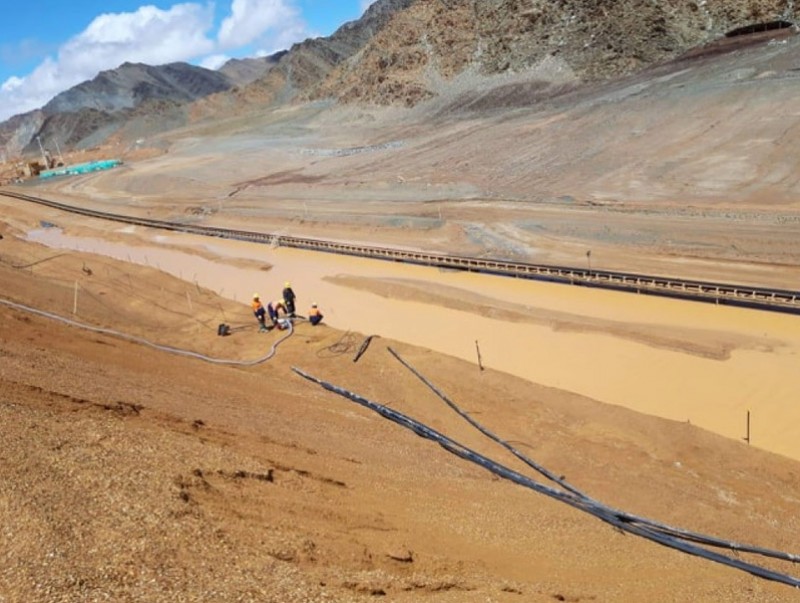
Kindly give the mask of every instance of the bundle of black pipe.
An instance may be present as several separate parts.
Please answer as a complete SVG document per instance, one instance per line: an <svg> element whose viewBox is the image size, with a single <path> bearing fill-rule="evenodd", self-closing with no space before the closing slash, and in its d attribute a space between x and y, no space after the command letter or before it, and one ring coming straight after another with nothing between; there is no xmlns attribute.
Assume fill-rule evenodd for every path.
<svg viewBox="0 0 800 603"><path fill-rule="evenodd" d="M373 411L424 438L437 443L444 449L460 458L481 466L495 475L541 494L545 495L591 515L623 532L633 534L674 550L716 562L761 578L800 588L800 579L765 567L716 552L710 548L726 549L735 554L747 553L794 563L800 562L800 555L727 540L683 529L618 510L593 499L567 482L564 478L544 468L528 458L470 418L469 422L492 440L501 444L532 468L559 486L554 487L541 483L475 451L446 436L440 432L404 414L310 375L293 366L293 371L301 377ZM391 350L393 355L427 385L454 410L465 419L467 415L420 374Z"/></svg>

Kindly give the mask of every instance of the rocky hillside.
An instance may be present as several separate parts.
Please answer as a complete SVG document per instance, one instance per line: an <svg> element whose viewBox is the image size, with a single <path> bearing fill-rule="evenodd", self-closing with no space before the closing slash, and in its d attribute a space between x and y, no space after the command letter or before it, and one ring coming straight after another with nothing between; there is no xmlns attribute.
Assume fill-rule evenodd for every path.
<svg viewBox="0 0 800 603"><path fill-rule="evenodd" d="M54 97L43 109L15 117L0 126L0 140L4 140L8 148L35 155L40 152L35 137L37 133L48 147L56 140L63 149L79 149L103 144L113 137L133 140L186 124L187 108L195 101L213 94L231 90L263 77L277 64L285 52L266 57L230 60L217 71L181 63L160 66L126 63L116 69L104 71L92 80L80 84Z"/></svg>
<svg viewBox="0 0 800 603"><path fill-rule="evenodd" d="M35 136L40 130L45 120L45 116L41 110L36 110L27 113L16 115L4 122L0 123L0 144L4 147L6 154L10 157L17 153L27 145L35 141Z"/></svg>
<svg viewBox="0 0 800 603"><path fill-rule="evenodd" d="M333 99L340 102L414 106L447 90L469 89L493 76L510 74L534 83L538 95L545 96L583 83L602 81L647 68L736 33L746 34L763 27L787 27L793 24L795 9L793 0L616 0L397 0L377 0L358 21L345 24L329 37L310 39L272 57L230 62L217 72L179 63L157 67L127 63L56 96L39 112L18 116L0 126L0 143L11 149L36 153L35 135L60 140L65 147L80 148L101 144L111 136L141 137L201 118L206 119L299 100Z"/></svg>
<svg viewBox="0 0 800 603"><path fill-rule="evenodd" d="M273 68L286 53L286 51L282 51L265 57L236 59L229 59L218 71L225 76L235 85L245 85L264 76L269 70Z"/></svg>
<svg viewBox="0 0 800 603"><path fill-rule="evenodd" d="M538 79L583 82L604 80L633 72L673 58L739 30L744 34L768 25L789 26L794 20L794 2L787 0L672 0L654 3L650 0L562 0L557 2L541 0L419 0L400 13L369 44L308 93L309 98L333 97L344 101L412 105L436 95L444 83L463 73L481 76L528 72Z"/></svg>
<svg viewBox="0 0 800 603"><path fill-rule="evenodd" d="M92 80L78 85L56 96L42 109L46 115L75 111L86 108L112 112L123 109L132 109L146 101L159 100L168 100L186 102L228 89L232 86L231 82L224 74L184 63L174 63L155 67L142 64L123 63L119 68L102 72Z"/></svg>
<svg viewBox="0 0 800 603"><path fill-rule="evenodd" d="M282 54L274 67L248 85L238 87L234 90L210 96L194 104L192 111L193 119L208 118L221 113L228 114L244 107L259 107L290 102L297 99L305 100L322 95L310 92L318 89L340 65L362 52L397 15L410 8L418 0L379 0L368 8L360 19L346 23L328 37L315 38L293 45L289 51Z"/></svg>
<svg viewBox="0 0 800 603"><path fill-rule="evenodd" d="M366 46L372 43L375 38L396 16L415 4L416 0L379 0L368 9L361 19L344 25L327 38L309 39L302 43L294 45L291 50L284 58L279 67L287 73L287 83L295 92L302 92L324 81L335 67L359 52Z"/></svg>
<svg viewBox="0 0 800 603"><path fill-rule="evenodd" d="M79 149L102 144L125 127L145 120L151 123L151 128L135 126L127 128L137 137L164 130L166 126L177 126L186 121L182 117L186 105L202 97L233 88L236 83L252 80L255 75L248 76L240 73L235 76L182 63L174 63L160 66L126 63L116 69L104 71L90 81L84 82L56 96L41 109L14 117L0 125L0 142L12 154L19 152L34 156L40 153L36 136L52 147L55 140L62 149ZM269 68L268 64L257 72L261 75ZM48 148L54 153L56 148Z"/></svg>

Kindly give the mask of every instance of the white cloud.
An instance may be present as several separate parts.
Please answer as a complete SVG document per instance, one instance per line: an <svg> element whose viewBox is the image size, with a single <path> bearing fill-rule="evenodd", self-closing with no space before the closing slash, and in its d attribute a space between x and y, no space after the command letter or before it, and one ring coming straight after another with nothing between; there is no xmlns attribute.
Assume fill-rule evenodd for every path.
<svg viewBox="0 0 800 603"><path fill-rule="evenodd" d="M219 46L224 49L239 47L253 43L259 46L276 46L275 50L282 49L308 35L307 28L292 0L232 0L230 14L221 24L218 36Z"/></svg>
<svg viewBox="0 0 800 603"><path fill-rule="evenodd" d="M263 35L258 42L259 46L256 56L266 56L271 55L279 51L289 49L294 43L302 41L314 35L306 28L305 23L299 22L290 25L278 32L270 32L266 35Z"/></svg>
<svg viewBox="0 0 800 603"><path fill-rule="evenodd" d="M124 62L141 62L154 65L189 59L212 51L215 43L207 36L213 25L213 6L188 3L175 5L166 11L152 6L144 6L132 13L107 14L97 17L86 30L65 44L58 53L58 64L73 73L79 72L83 80L91 77L98 72L98 64L102 64L101 69L115 67Z"/></svg>
<svg viewBox="0 0 800 603"><path fill-rule="evenodd" d="M74 84L79 83L81 79L73 80L67 77L61 72L56 61L48 57L29 75L22 78L12 77L6 80L0 87L0 119L6 119L13 115L26 112L42 106L48 102L55 94Z"/></svg>
<svg viewBox="0 0 800 603"><path fill-rule="evenodd" d="M217 70L228 61L232 58L225 54L214 54L206 57L200 61L199 65L204 68L212 70Z"/></svg>
<svg viewBox="0 0 800 603"><path fill-rule="evenodd" d="M231 0L229 15L222 22L215 37L214 8L212 3L203 4L192 2L176 4L165 10L151 5L143 6L134 12L102 14L94 19L85 30L65 43L54 56L46 57L34 71L23 77L14 76L0 83L0 120L41 107L59 93L84 81L92 79L102 70L113 69L125 62L139 62L155 65L178 61L197 61L206 68L217 68L223 64L232 50L249 48L249 54L272 54L308 37L309 32L297 7L297 0Z"/></svg>
<svg viewBox="0 0 800 603"><path fill-rule="evenodd" d="M7 92L11 92L15 90L21 86L25 82L21 78L13 76L5 81L0 87L0 91Z"/></svg>
<svg viewBox="0 0 800 603"><path fill-rule="evenodd" d="M99 71L117 67L124 62L141 62L153 65L190 59L211 52L214 48L214 41L207 36L213 26L213 6L189 3L175 5L166 10L151 6L143 6L131 13L104 14L96 17L84 31L71 39L60 48L56 58L48 57L30 74L21 78L13 76L0 85L0 120L40 107L57 94L81 82L95 77Z"/></svg>

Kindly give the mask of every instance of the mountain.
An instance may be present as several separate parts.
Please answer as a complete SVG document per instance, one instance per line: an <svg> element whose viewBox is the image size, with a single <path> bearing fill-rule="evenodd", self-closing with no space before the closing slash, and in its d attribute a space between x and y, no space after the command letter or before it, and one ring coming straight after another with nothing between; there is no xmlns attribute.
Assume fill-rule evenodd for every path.
<svg viewBox="0 0 800 603"><path fill-rule="evenodd" d="M399 14L413 6L419 0L379 0L367 9L361 19L347 23L334 32L330 37L310 39L299 44L295 44L282 60L278 67L286 73L287 84L296 92L301 92L320 83L326 79L333 69L362 50Z"/></svg>
<svg viewBox="0 0 800 603"><path fill-rule="evenodd" d="M4 122L0 123L0 144L4 147L5 153L8 158L17 153L28 145L35 144L35 138L44 123L45 119L43 112L39 109L27 113L16 115Z"/></svg>
<svg viewBox="0 0 800 603"><path fill-rule="evenodd" d="M84 82L56 96L41 109L38 129L34 130L30 127L10 129L3 139L9 149L20 148L24 153L37 155L40 151L36 136L43 140L51 152L55 152L54 142L62 149L86 148L101 145L126 128L134 139L185 124L185 106L201 97L231 89L235 84L235 80L224 73L182 63L175 63L159 66L125 63L116 69L104 71L90 81ZM24 124L30 124L32 119L25 119ZM0 127L0 138L4 133ZM149 128L143 122L149 122Z"/></svg>
<svg viewBox="0 0 800 603"><path fill-rule="evenodd" d="M183 63L175 63L159 66L125 63L116 69L103 71L94 78L57 95L41 109L13 117L0 125L0 144L4 145L8 154L20 153L37 156L40 152L37 136L50 147L56 143L60 149L83 148L101 145L127 125L135 137L163 130L167 127L177 127L185 123L185 107L191 102L206 96L233 88L241 79L219 72ZM143 120L150 123L150 127L139 127ZM48 148L53 154L57 149Z"/></svg>
<svg viewBox="0 0 800 603"><path fill-rule="evenodd" d="M675 58L688 51L734 34L747 34L761 29L789 27L794 17L793 3L777 0L701 0L697 2L654 2L650 0L562 0L555 2L531 2L520 0L452 0L437 2L416 2L396 15L386 27L370 39L362 51L341 64L326 80L309 92L309 98L331 97L348 102L367 102L381 105L402 104L412 106L439 93L460 74L483 78L505 74L529 74L543 81L586 83L606 80L631 73Z"/></svg>
<svg viewBox="0 0 800 603"><path fill-rule="evenodd" d="M193 119L212 117L243 105L260 104L267 100L290 101L296 94L323 80L334 67L364 46L388 21L395 12L411 5L414 0L379 0L357 21L343 25L330 37L313 39L297 44L288 52L280 52L264 58L230 60L217 71L180 63L159 66L125 63L116 69L104 71L90 81L84 82L56 96L39 111L15 117L0 125L0 144L5 145L9 153L38 154L37 134L46 140L60 140L63 147L80 148L95 146L124 131L136 138L182 125ZM193 102L210 97L218 97L213 101L193 107ZM30 128L38 119L38 128Z"/></svg>
<svg viewBox="0 0 800 603"><path fill-rule="evenodd" d="M44 114L50 115L75 111L82 109L94 109L110 112L138 107L143 101L162 100L189 102L210 94L232 88L232 82L224 74L184 63L174 63L155 67L142 64L125 63L116 69L102 72L92 80L78 85L56 96L43 107Z"/></svg>
<svg viewBox="0 0 800 603"><path fill-rule="evenodd" d="M282 51L265 57L236 59L229 59L218 71L225 76L236 85L245 85L265 75L269 70L273 68L286 53L286 51Z"/></svg>
<svg viewBox="0 0 800 603"><path fill-rule="evenodd" d="M126 63L116 69L104 71L90 81L84 82L56 96L40 110L13 118L0 127L0 137L11 150L20 150L29 154L36 154L40 152L35 136L39 135L43 141L59 141L60 146L66 148L83 148L100 145L113 136L136 139L183 125L189 120L188 110L193 102L213 94L228 91L262 77L277 64L285 52L281 52L266 57L247 59L232 59L215 71L183 63L174 63L160 66Z"/></svg>
<svg viewBox="0 0 800 603"><path fill-rule="evenodd" d="M193 114L195 118L209 118L217 114L255 107L261 107L300 100L308 100L314 97L313 91L319 88L336 69L346 61L359 54L398 14L414 5L419 0L378 0L369 7L360 19L344 24L328 37L312 38L292 46L290 50L282 54L273 68L247 85L225 93L210 96L195 104Z"/></svg>
<svg viewBox="0 0 800 603"><path fill-rule="evenodd" d="M228 61L218 72L178 62L160 67L127 63L57 95L39 111L0 124L0 142L11 151L38 151L34 136L60 140L65 146L80 148L101 144L111 136L138 137L201 119L209 119L292 102L329 99L342 103L413 106L441 95L468 97L484 85L505 85L497 76L526 78L529 93L518 94L517 103L530 103L593 82L601 82L627 75L713 45L717 52L724 51L724 40L770 29L787 29L794 24L794 4L781 0L713 0L654 2L650 0L564 0L536 3L520 0L378 0L358 20L345 24L329 37L309 39L271 57ZM457 103L481 110L491 109L496 96L499 109L508 106L509 100L502 94Z"/></svg>

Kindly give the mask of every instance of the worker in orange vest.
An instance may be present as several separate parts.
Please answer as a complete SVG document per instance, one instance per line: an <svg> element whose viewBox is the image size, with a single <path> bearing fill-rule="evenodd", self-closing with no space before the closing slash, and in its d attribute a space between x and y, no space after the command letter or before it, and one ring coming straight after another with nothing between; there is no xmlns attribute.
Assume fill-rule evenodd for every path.
<svg viewBox="0 0 800 603"><path fill-rule="evenodd" d="M308 319L312 326L318 325L322 320L323 316L319 309L317 303L312 303L311 308L308 314Z"/></svg>
<svg viewBox="0 0 800 603"><path fill-rule="evenodd" d="M260 300L260 297L258 293L254 293L251 305L254 315L257 319L260 325L259 332L268 331L265 321L266 312L264 307Z"/></svg>

